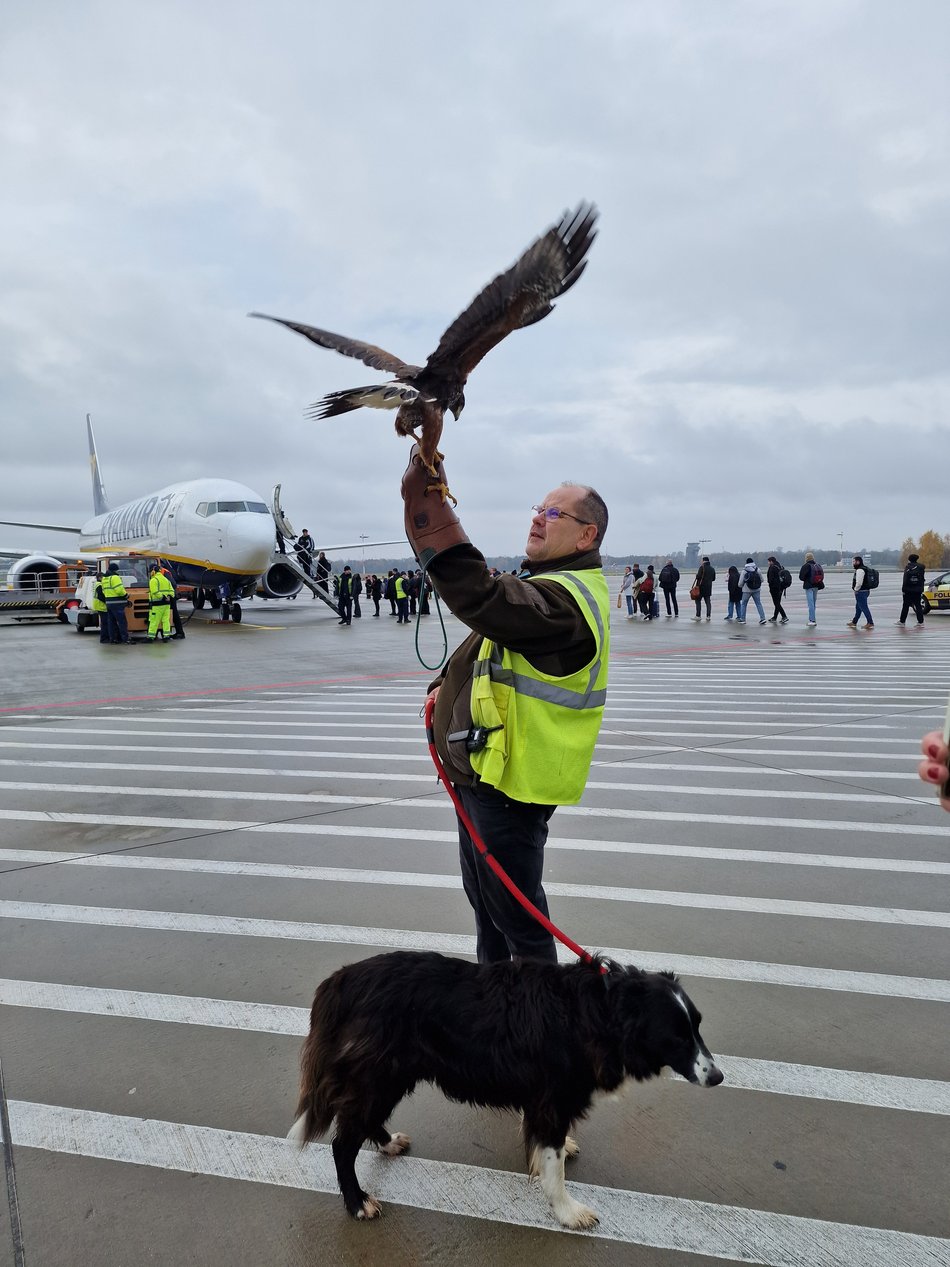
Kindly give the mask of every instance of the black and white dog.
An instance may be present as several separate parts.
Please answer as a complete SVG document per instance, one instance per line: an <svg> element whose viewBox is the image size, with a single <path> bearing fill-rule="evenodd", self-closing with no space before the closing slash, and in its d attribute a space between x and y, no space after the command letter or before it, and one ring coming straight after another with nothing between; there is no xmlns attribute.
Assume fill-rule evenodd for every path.
<svg viewBox="0 0 950 1267"><path fill-rule="evenodd" d="M644 1080L672 1070L699 1086L716 1086L724 1080L700 1034L700 1014L671 973L649 973L609 961L560 965L529 961L480 965L430 952L397 952L373 957L338 970L318 986L311 1012L311 1028L302 1050L300 1099L290 1136L303 1146L337 1124L331 1147L345 1207L356 1218L374 1218L381 1208L359 1185L354 1162L366 1139L392 1157L408 1149L409 1137L388 1130L387 1120L395 1107L420 1082L435 1083L451 1100L521 1112L529 1172L538 1175L555 1216L566 1228L590 1228L598 1215L569 1197L564 1185L564 1159L578 1150L568 1135L573 1123L586 1116L596 1091L613 1092L627 1079Z"/></svg>

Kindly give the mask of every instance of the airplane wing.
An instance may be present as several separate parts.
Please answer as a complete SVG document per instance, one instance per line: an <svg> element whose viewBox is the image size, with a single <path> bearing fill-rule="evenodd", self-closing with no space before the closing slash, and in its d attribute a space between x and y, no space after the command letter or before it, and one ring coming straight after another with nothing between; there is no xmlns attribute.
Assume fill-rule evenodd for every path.
<svg viewBox="0 0 950 1267"><path fill-rule="evenodd" d="M20 526L40 530L61 531L78 535L82 532L82 528L71 526L32 523L17 521L0 521L0 524L10 526Z"/></svg>
<svg viewBox="0 0 950 1267"><path fill-rule="evenodd" d="M338 545L324 545L318 544L315 551L320 551L329 552L343 550L357 550L363 548L396 544L408 544L407 538L403 537L402 538L385 541L358 541L354 543L346 543Z"/></svg>

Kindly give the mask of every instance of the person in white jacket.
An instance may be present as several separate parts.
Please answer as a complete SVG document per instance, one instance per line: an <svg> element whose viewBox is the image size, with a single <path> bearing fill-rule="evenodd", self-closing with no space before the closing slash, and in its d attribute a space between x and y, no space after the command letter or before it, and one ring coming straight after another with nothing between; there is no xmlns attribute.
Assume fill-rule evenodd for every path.
<svg viewBox="0 0 950 1267"><path fill-rule="evenodd" d="M628 619L634 619L634 609L635 579L632 567L628 565L625 569L621 582L619 598L626 598L627 616Z"/></svg>
<svg viewBox="0 0 950 1267"><path fill-rule="evenodd" d="M747 609L750 599L754 602L760 618L758 623L764 626L767 622L760 596L762 579L754 559L750 556L746 561L740 580L742 596L740 614L737 623L746 623L746 617Z"/></svg>

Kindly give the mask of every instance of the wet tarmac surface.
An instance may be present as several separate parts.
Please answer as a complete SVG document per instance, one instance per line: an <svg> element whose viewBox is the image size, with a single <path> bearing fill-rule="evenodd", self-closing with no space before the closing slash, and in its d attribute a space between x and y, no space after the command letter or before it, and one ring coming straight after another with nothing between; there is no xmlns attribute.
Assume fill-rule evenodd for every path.
<svg viewBox="0 0 950 1267"><path fill-rule="evenodd" d="M632 963L676 970L704 1015L703 1033L727 1077L714 1091L663 1080L598 1103L577 1132L582 1154L568 1166L574 1194L602 1215L593 1233L559 1231L537 1184L527 1182L516 1119L452 1104L430 1089L418 1090L392 1117L414 1144L402 1159L360 1154L363 1185L383 1200L384 1218L360 1225L345 1217L324 1144L299 1153L283 1139L294 1111L298 1051L315 985L340 964L401 945L471 954L473 922L458 880L452 809L429 764L419 711L430 674L415 660L414 633L384 614L341 629L319 603L249 604L240 627L190 621L184 643L113 648L64 628L0 626L0 1048L24 1262L31 1264L322 1264L483 1262L625 1264L930 1264L950 1262L950 1028L950 821L915 777L918 737L941 722L950 679L950 618L930 615L923 630L895 628L898 578L885 576L872 599L876 630L851 631L847 579L830 575L813 631L796 585L789 626L727 624L719 598L711 623L689 620L629 621L615 610L608 710L584 802L555 813L544 872L553 918L578 941ZM15 1262L14 1226L2 1202L0 1263ZM439 655L438 621L430 616L419 633L427 659ZM449 619L450 647L463 632Z"/></svg>

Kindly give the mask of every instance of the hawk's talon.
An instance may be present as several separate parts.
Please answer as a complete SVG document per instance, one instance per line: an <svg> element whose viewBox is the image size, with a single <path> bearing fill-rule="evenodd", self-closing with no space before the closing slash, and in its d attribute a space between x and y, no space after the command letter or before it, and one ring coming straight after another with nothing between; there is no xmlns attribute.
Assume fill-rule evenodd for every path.
<svg viewBox="0 0 950 1267"><path fill-rule="evenodd" d="M425 488L424 493L426 496L431 492L439 493L443 506L449 499L454 507L458 504L457 500L450 490L447 484L443 481L439 481L429 485Z"/></svg>

